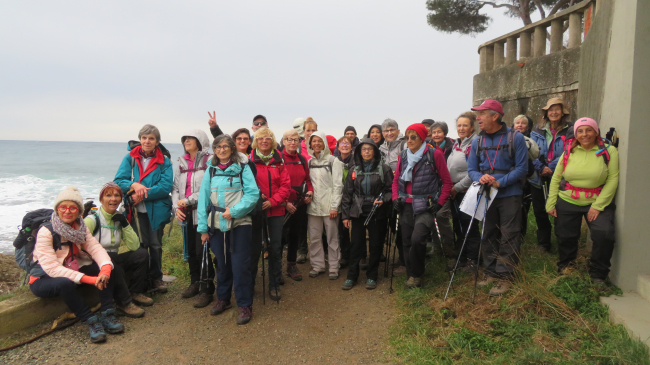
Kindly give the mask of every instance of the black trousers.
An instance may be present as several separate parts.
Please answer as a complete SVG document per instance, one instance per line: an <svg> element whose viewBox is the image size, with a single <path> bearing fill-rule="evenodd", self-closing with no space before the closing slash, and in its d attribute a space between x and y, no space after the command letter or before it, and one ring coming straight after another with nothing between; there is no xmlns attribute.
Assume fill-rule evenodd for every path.
<svg viewBox="0 0 650 365"><path fill-rule="evenodd" d="M348 262L351 258L351 247L350 230L346 228L343 224L343 220L341 218L338 225L339 239L339 245L341 253L341 259L348 260ZM326 240L322 242L327 242ZM327 249L324 250L327 252Z"/></svg>
<svg viewBox="0 0 650 365"><path fill-rule="evenodd" d="M115 252L108 252L114 267L111 276L115 283L115 289L116 297L127 298L121 304L128 304L131 300L131 293L143 293L147 290L148 284L147 278L149 257L148 253L144 248L140 248L135 251L130 251L119 254ZM130 279L127 283L126 277L126 273L130 273Z"/></svg>
<svg viewBox="0 0 650 365"><path fill-rule="evenodd" d="M478 261L480 240L479 221L460 211L460 205L466 193L458 193L455 199L451 203L452 207L453 225L455 236L455 248L457 253L460 253L460 262L465 263L468 259ZM466 235L467 233L467 238L464 249L460 252ZM471 228L468 235L467 231L471 224Z"/></svg>
<svg viewBox="0 0 650 365"><path fill-rule="evenodd" d="M162 280L163 275L162 270L162 246L164 231L164 226L162 226L157 230L153 231L148 217L148 213L137 213L138 219L133 219L131 223L136 234L141 233L141 248L148 250L149 256L149 280L153 281L158 280ZM138 229L138 222L140 225L140 229Z"/></svg>
<svg viewBox="0 0 650 365"><path fill-rule="evenodd" d="M54 297L60 296L73 313L81 320L85 321L94 315L77 290L77 285L70 279L63 277L52 277L45 275L34 282L30 285L30 289L35 296L43 298ZM119 279L119 272L113 271L105 288L100 291L101 311L105 311L109 309L113 308L114 290L115 281ZM94 261L91 265L81 267L78 271L90 276L97 276L100 269ZM120 304L128 304L130 301L130 294L128 298L120 298L115 295L115 300Z"/></svg>
<svg viewBox="0 0 650 365"><path fill-rule="evenodd" d="M530 187L534 214L537 225L537 241L539 246L547 250L551 250L551 241L552 227L549 216L546 210L546 200L542 189L531 185Z"/></svg>
<svg viewBox="0 0 650 365"><path fill-rule="evenodd" d="M486 275L493 277L505 279L512 279L516 268L519 262L520 247L523 238L520 233L521 227L521 209L522 199L521 195L507 197L494 199L487 212L483 229L482 252Z"/></svg>
<svg viewBox="0 0 650 365"><path fill-rule="evenodd" d="M193 225L193 215L196 214L196 210L192 210L186 214L186 225L181 228L185 230L186 243L188 250L188 257L187 261L189 267L191 283L193 284L200 281L201 273L201 263L203 252L203 246L201 240L201 236L197 231L197 226ZM215 270L217 259L209 255L207 262L203 266L203 276L207 275L208 285L200 285L200 292L203 293L211 294L215 292L214 278L215 278Z"/></svg>
<svg viewBox="0 0 650 365"><path fill-rule="evenodd" d="M395 238L395 242L399 258L398 263L399 266L405 266L405 259L403 247L402 237L402 233L401 228L397 230L397 237ZM396 218L397 220L396 214L393 210L392 205L392 201L386 205L387 213L389 215L388 224L393 232L396 227Z"/></svg>
<svg viewBox="0 0 650 365"><path fill-rule="evenodd" d="M405 203L404 208L400 215L400 230L403 231L402 237L407 276L410 277L421 278L424 274L425 270L426 244L427 238L431 231L435 229L434 220L434 216L426 211L420 214L414 215L411 203Z"/></svg>
<svg viewBox="0 0 650 365"><path fill-rule="evenodd" d="M307 246L307 225L308 217L306 212L307 208L307 205L302 205L297 208L296 212L292 214L283 228L283 239L287 244L288 248L287 255L287 262L291 263L295 263L296 261L299 248Z"/></svg>
<svg viewBox="0 0 650 365"><path fill-rule="evenodd" d="M527 232L528 220L529 213L532 202L531 184L527 181L523 189L522 206L521 232L522 236L526 236Z"/></svg>
<svg viewBox="0 0 650 365"><path fill-rule="evenodd" d="M557 216L555 233L557 238L559 256L558 271L569 265L577 258L578 246L583 218L587 219L587 214L591 206L579 206L558 198L556 205ZM615 241L615 204L611 203L592 223L587 220L593 242L589 270L590 276L595 279L606 279L610 271L611 262Z"/></svg>
<svg viewBox="0 0 650 365"><path fill-rule="evenodd" d="M350 266L347 275L347 279L357 281L360 269L360 260L366 255L366 229L369 237L369 253L368 267L366 271L366 275L367 279L377 280L378 276L378 269L383 246L383 238L379 227L385 223L385 220L371 219L368 225L363 226L367 216L362 216L358 218L351 218L351 224L350 259Z"/></svg>

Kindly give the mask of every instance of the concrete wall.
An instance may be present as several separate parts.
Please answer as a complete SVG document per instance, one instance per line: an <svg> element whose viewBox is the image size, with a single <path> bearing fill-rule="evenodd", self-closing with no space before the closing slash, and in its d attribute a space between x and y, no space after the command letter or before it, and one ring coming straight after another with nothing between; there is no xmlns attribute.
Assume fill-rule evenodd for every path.
<svg viewBox="0 0 650 365"><path fill-rule="evenodd" d="M620 138L619 151L621 173L619 179L619 187L616 200L617 208L616 222L617 238L611 276L612 280L624 290L635 290L637 274L650 273L650 226L647 221L650 214L649 198L650 166L647 160L648 139L650 135L650 123L647 119L650 113L650 0L614 0L610 44L608 54L600 125L603 131L615 126Z"/></svg>
<svg viewBox="0 0 650 365"><path fill-rule="evenodd" d="M473 104L478 105L486 98L499 100L503 105L505 114L504 119L510 124L517 114L526 114L537 122L542 115L541 109L551 97L561 97L568 105L571 111L571 120L577 119L578 115L577 111L579 70L581 48L573 48L526 61L522 68L517 64L513 64L475 75L474 80Z"/></svg>

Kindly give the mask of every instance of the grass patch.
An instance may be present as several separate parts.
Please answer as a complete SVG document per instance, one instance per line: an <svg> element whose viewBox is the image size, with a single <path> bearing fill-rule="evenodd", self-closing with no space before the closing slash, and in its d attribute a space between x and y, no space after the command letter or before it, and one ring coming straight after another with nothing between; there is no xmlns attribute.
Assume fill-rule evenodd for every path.
<svg viewBox="0 0 650 365"><path fill-rule="evenodd" d="M587 274L587 257L585 238L581 243L580 256L573 271L562 277L556 273L557 252L543 253L536 249L535 222L531 211L527 235L521 251L522 260L518 272L517 282L511 291L503 297L493 298L488 295L490 287L477 290L475 305L471 301L475 277L458 272L447 301L442 302L450 276L444 272L445 260L439 257L428 259L423 288L408 290L404 287L405 277L397 278L395 297L399 315L391 333L392 361L397 363L426 364L650 364L650 358L647 347L639 341L631 339L623 327L609 323L607 310L599 301L599 296L623 294L615 285L599 291L592 285Z"/></svg>
<svg viewBox="0 0 650 365"><path fill-rule="evenodd" d="M182 228L178 221L173 222L173 228L170 235L169 232L170 227L168 224L165 228L165 233L163 239L163 253L162 268L165 275L175 276L177 279L172 284L173 287L179 286L181 287L190 285L189 265L184 259Z"/></svg>

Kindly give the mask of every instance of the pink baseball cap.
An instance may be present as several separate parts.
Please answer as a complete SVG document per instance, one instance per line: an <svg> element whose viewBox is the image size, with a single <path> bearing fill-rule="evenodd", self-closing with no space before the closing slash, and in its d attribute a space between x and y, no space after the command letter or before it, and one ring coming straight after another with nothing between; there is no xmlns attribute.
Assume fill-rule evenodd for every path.
<svg viewBox="0 0 650 365"><path fill-rule="evenodd" d="M494 111L498 113L502 116L504 115L503 110L501 103L495 100L491 99L485 99L485 100L481 105L477 107L471 108L471 110L476 111L486 110L490 110Z"/></svg>

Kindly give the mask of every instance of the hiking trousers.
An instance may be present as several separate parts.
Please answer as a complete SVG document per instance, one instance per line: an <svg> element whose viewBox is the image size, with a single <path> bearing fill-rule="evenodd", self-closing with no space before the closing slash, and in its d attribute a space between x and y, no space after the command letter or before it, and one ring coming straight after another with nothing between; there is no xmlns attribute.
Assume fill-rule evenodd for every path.
<svg viewBox="0 0 650 365"><path fill-rule="evenodd" d="M546 210L546 201L543 190L532 185L530 187L534 215L537 225L537 241L538 245L547 251L551 249L551 243L552 227L549 216Z"/></svg>
<svg viewBox="0 0 650 365"><path fill-rule="evenodd" d="M291 263L295 263L297 259L297 254L299 249L304 246L306 247L307 233L307 205L302 205L296 208L298 209L289 218L283 229L283 233L287 243L288 248L287 255L287 262Z"/></svg>
<svg viewBox="0 0 650 365"><path fill-rule="evenodd" d="M522 212L521 208L522 200L522 195L516 195L507 197L494 199L487 212L484 224L483 231L482 252L486 275L491 277L511 280L514 276L519 260L520 249L522 238L521 233L521 218Z"/></svg>
<svg viewBox="0 0 650 365"><path fill-rule="evenodd" d="M472 216L468 215L460 210L460 205L466 193L458 193L451 204L455 206L452 208L453 221L453 225L456 237L455 243L455 247L457 254L456 258L458 258L458 253L460 253L460 262L465 263L468 259L471 260L477 261L479 256L479 246L480 242L479 221L475 219L472 221ZM464 249L461 251L464 239L467 234L467 238ZM471 228L469 232L467 231L470 225L471 222Z"/></svg>
<svg viewBox="0 0 650 365"><path fill-rule="evenodd" d="M427 237L435 227L433 215L426 211L420 214L414 215L411 203L404 203L404 207L400 215L400 231L403 231L402 237L407 276L409 277L420 278L424 276L425 270L426 246Z"/></svg>
<svg viewBox="0 0 650 365"><path fill-rule="evenodd" d="M149 254L149 280L153 281L158 280L162 280L163 275L162 270L162 240L164 232L164 226L162 226L157 230L152 230L149 219L148 213L137 213L138 217L138 220L134 219L132 221L133 228L136 234L141 233L141 247L147 250ZM138 222L140 225L140 229L138 229Z"/></svg>
<svg viewBox="0 0 650 365"><path fill-rule="evenodd" d="M188 254L188 258L187 260L190 274L191 284L198 283L201 276L201 264L203 252L203 246L201 240L201 234L197 234L197 226L193 225L193 215L196 214L196 210L191 210L186 216L185 222L187 222L186 226L181 225L181 229L185 230L185 237ZM210 256L204 266L207 265L207 268L203 267L203 276L207 275L208 283L199 285L199 292L202 293L210 294L214 293L215 289L214 283L216 258L213 260Z"/></svg>
<svg viewBox="0 0 650 365"><path fill-rule="evenodd" d="M216 291L218 300L230 301L232 296L233 286L238 307L248 307L253 305L253 284L251 270L252 229L251 225L244 224L236 227L226 232L214 229L214 233L210 233L210 247L217 261L217 286Z"/></svg>
<svg viewBox="0 0 650 365"><path fill-rule="evenodd" d="M333 219L330 219L329 216L320 216L308 215L309 246L310 262L313 270L320 272L325 272L327 268L325 262L322 234L324 226L327 236L327 245L329 268L329 272L338 274L339 269L340 251L338 236L338 224L340 215Z"/></svg>
<svg viewBox="0 0 650 365"><path fill-rule="evenodd" d="M252 229L257 230L252 232L253 250L251 254L251 276L254 284L257 275L258 265L262 250L263 240L266 234L263 230L264 228L263 219L267 219L268 231L270 240L267 244L268 259L267 276L269 289L274 289L278 287L282 277L282 238L283 222L284 216L268 217L265 218L260 215L267 212L263 211L253 220Z"/></svg>
<svg viewBox="0 0 650 365"><path fill-rule="evenodd" d="M350 264L347 275L348 280L358 281L360 266L360 260L365 256L366 246L366 230L369 237L369 249L368 266L366 272L366 279L378 280L378 270L383 247L383 237L381 233L380 226L385 225L385 219L371 219L367 226L363 226L367 216L362 215L358 218L351 218L351 231Z"/></svg>
<svg viewBox="0 0 650 365"><path fill-rule="evenodd" d="M111 276L115 283L115 288L116 296L123 298L125 302L120 304L127 304L131 302L131 293L145 293L148 287L148 282L147 278L149 257L147 252L144 248L140 248L134 251L129 251L119 254L116 252L108 252L110 258L114 266ZM126 276L126 272L130 273L130 279L127 283Z"/></svg>
<svg viewBox="0 0 650 365"><path fill-rule="evenodd" d="M454 245L454 233L451 224L452 215L451 210L451 199L448 199L441 209L436 214L437 229L434 221L434 228L432 233L434 237L437 237L440 242L443 254L447 259L456 258L456 255ZM438 229L440 232L440 236L438 236Z"/></svg>
<svg viewBox="0 0 650 365"><path fill-rule="evenodd" d="M557 238L559 259L558 264L558 272L568 266L577 258L578 246L583 218L586 220L591 234L591 238L593 242L591 256L589 264L589 273L592 279L606 279L610 271L611 262L615 241L615 206L613 202L601 212L595 220L591 222L587 221L587 215L591 206L579 206L558 198L556 205L557 215L555 233Z"/></svg>

